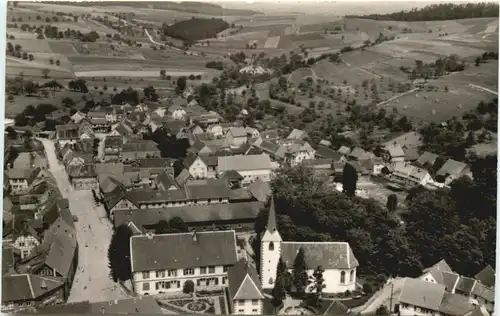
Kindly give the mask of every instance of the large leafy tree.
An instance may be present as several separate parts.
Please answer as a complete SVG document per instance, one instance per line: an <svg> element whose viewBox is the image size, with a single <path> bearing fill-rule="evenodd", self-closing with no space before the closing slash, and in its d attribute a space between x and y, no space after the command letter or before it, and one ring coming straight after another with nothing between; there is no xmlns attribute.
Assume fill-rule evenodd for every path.
<svg viewBox="0 0 500 316"><path fill-rule="evenodd" d="M293 267L292 280L293 284L295 287L297 293L301 294L305 293L305 290L309 282L309 279L307 273L307 268L305 260L305 253L303 248L301 247L298 252L294 261Z"/></svg>
<svg viewBox="0 0 500 316"><path fill-rule="evenodd" d="M116 228L113 234L108 250L108 258L109 262L110 274L114 282L127 280L131 278L130 248L129 244L132 233L131 229L127 226L122 224Z"/></svg>

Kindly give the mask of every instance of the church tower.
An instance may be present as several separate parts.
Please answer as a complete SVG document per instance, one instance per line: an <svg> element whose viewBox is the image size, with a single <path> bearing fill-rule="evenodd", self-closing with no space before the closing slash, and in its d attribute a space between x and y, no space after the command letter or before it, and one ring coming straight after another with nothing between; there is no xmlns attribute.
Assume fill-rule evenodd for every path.
<svg viewBox="0 0 500 316"><path fill-rule="evenodd" d="M282 240L277 228L276 215L274 201L274 197L271 195L270 207L266 229L261 239L261 281L263 289L272 289L274 286L274 281L276 277L277 266L281 253L281 244Z"/></svg>

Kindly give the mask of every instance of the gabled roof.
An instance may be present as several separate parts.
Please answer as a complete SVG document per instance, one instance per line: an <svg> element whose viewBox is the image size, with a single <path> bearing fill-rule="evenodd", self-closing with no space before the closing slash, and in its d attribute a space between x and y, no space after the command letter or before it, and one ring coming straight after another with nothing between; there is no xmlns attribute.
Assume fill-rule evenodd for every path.
<svg viewBox="0 0 500 316"><path fill-rule="evenodd" d="M291 133L287 136L287 139L296 139L300 140L304 139L307 135L307 133L305 131L297 129L293 129Z"/></svg>
<svg viewBox="0 0 500 316"><path fill-rule="evenodd" d="M470 295L477 281L474 279L467 277L461 276L457 284L456 289L466 294L466 295Z"/></svg>
<svg viewBox="0 0 500 316"><path fill-rule="evenodd" d="M473 304L471 304L468 298L464 296L456 294L448 293L445 292L443 295L442 300L437 310L445 315L463 315L473 310L474 308Z"/></svg>
<svg viewBox="0 0 500 316"><path fill-rule="evenodd" d="M326 146L320 145L318 145L316 149L316 155L321 157L324 158L328 158L332 159L336 161L340 160L342 158L342 154Z"/></svg>
<svg viewBox="0 0 500 316"><path fill-rule="evenodd" d="M341 154L346 156L350 154L351 150L349 147L345 146L341 146L337 151Z"/></svg>
<svg viewBox="0 0 500 316"><path fill-rule="evenodd" d="M237 262L236 239L235 231L225 231L189 233L168 234L132 236L130 240L131 258L131 266L132 272L149 271L153 271L167 269L173 269L210 266L232 265ZM162 251L158 251L158 249L169 249L169 252Z"/></svg>
<svg viewBox="0 0 500 316"><path fill-rule="evenodd" d="M262 288L256 269L248 264L246 260L240 258L240 261L228 269L227 274L229 289L228 287L230 298L233 300L247 300L264 299Z"/></svg>
<svg viewBox="0 0 500 316"><path fill-rule="evenodd" d="M429 152L425 151L426 152L422 153L417 160L417 162L420 166L424 166L426 164L434 165L435 162L439 155Z"/></svg>
<svg viewBox="0 0 500 316"><path fill-rule="evenodd" d="M45 294L50 292L59 287L65 285L61 278L46 276L41 276L30 274L15 274L2 277L2 304L9 302L14 302L35 300Z"/></svg>
<svg viewBox="0 0 500 316"><path fill-rule="evenodd" d="M352 151L353 152L350 152L349 156L358 159L364 159L367 154L367 152L363 149L359 147L355 147Z"/></svg>
<svg viewBox="0 0 500 316"><path fill-rule="evenodd" d="M251 170L255 170L272 169L270 157L266 153L261 155L239 155L222 157L218 157L218 162L217 164L218 172L224 172L229 170L242 171Z"/></svg>
<svg viewBox="0 0 500 316"><path fill-rule="evenodd" d="M457 176L464 171L464 170L467 166L467 164L452 159L448 159L442 167L437 171L437 175L442 176L450 175L455 176Z"/></svg>
<svg viewBox="0 0 500 316"><path fill-rule="evenodd" d="M230 127L228 133L231 133L233 137L246 137L247 135L245 128L241 127Z"/></svg>
<svg viewBox="0 0 500 316"><path fill-rule="evenodd" d="M404 157L405 155L404 151L401 145L395 142L394 143L388 144L385 146L385 150L388 152L391 157L391 158L398 157Z"/></svg>
<svg viewBox="0 0 500 316"><path fill-rule="evenodd" d="M267 202L272 193L272 191L270 185L259 178L258 178L249 186L249 190L251 193L258 201L263 202Z"/></svg>
<svg viewBox="0 0 500 316"><path fill-rule="evenodd" d="M288 267L292 267L296 256L300 248L304 248L306 263L307 267L311 269L321 266L325 269L349 269L359 266L358 260L355 257L350 246L347 242L283 242L281 245L283 259Z"/></svg>
<svg viewBox="0 0 500 316"><path fill-rule="evenodd" d="M191 176L188 170L187 169L183 169L175 179L177 183L181 186L185 186L184 185Z"/></svg>
<svg viewBox="0 0 500 316"><path fill-rule="evenodd" d="M434 311L438 311L440 305L444 295L445 291L445 286L438 284L428 282L418 279L408 278L404 278L403 285L400 294L399 298L399 302L419 307L428 309Z"/></svg>
<svg viewBox="0 0 500 316"><path fill-rule="evenodd" d="M483 284L488 287L493 287L495 284L495 270L490 266L492 265L488 265L484 268L481 271L475 275L475 279L482 283Z"/></svg>

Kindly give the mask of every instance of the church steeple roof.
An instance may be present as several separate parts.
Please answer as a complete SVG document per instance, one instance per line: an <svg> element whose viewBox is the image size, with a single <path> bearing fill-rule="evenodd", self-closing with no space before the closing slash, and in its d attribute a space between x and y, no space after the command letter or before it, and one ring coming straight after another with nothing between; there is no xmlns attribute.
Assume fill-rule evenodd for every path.
<svg viewBox="0 0 500 316"><path fill-rule="evenodd" d="M274 195L271 195L270 203L270 207L268 216L268 220L266 228L270 233L272 233L277 230L276 216L274 199Z"/></svg>

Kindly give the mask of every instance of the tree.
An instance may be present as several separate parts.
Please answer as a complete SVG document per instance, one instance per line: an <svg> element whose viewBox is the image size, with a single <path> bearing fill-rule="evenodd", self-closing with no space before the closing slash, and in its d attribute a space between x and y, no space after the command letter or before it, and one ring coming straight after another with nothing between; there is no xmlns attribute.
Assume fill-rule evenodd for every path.
<svg viewBox="0 0 500 316"><path fill-rule="evenodd" d="M303 248L301 247L298 252L294 261L293 268L292 277L292 281L297 293L304 294L309 281L309 278L307 274L307 268L305 260L305 253Z"/></svg>
<svg viewBox="0 0 500 316"><path fill-rule="evenodd" d="M34 58L33 54L29 54L28 56L30 61L33 61L34 59Z"/></svg>
<svg viewBox="0 0 500 316"><path fill-rule="evenodd" d="M387 202L386 207L387 205L388 210L392 212L396 210L397 206L397 198L396 194L392 194L388 196Z"/></svg>
<svg viewBox="0 0 500 316"><path fill-rule="evenodd" d="M26 81L24 85L24 91L25 91L27 95L32 95L37 93L38 91L38 86L32 81Z"/></svg>
<svg viewBox="0 0 500 316"><path fill-rule="evenodd" d="M17 133L13 127L12 126L8 126L10 127L7 127L5 131L7 132L7 137L10 139L16 139L17 137Z"/></svg>
<svg viewBox="0 0 500 316"><path fill-rule="evenodd" d="M273 306L280 306L282 302L286 295L286 291L290 289L290 280L287 269L286 265L282 259L282 257L280 257L278 262L276 276L275 285L272 291L273 299Z"/></svg>
<svg viewBox="0 0 500 316"><path fill-rule="evenodd" d="M390 313L387 307L388 306L382 305L381 306L377 308L376 312L376 316L390 316Z"/></svg>
<svg viewBox="0 0 500 316"><path fill-rule="evenodd" d="M122 224L116 228L112 236L108 251L108 255L109 265L111 276L114 282L117 282L118 280L123 281L130 279L131 275L130 252L130 248L129 244L132 233L131 229L127 225Z"/></svg>
<svg viewBox="0 0 500 316"><path fill-rule="evenodd" d="M56 60L56 65L59 66L60 66L60 61L58 60Z"/></svg>
<svg viewBox="0 0 500 316"><path fill-rule="evenodd" d="M358 177L356 169L350 164L346 163L343 169L342 178L343 191L347 196L351 197L355 196L355 195L357 184Z"/></svg>
<svg viewBox="0 0 500 316"><path fill-rule="evenodd" d="M46 68L45 68L41 70L42 73L44 78L47 79L48 77L49 72L50 74L50 70Z"/></svg>
<svg viewBox="0 0 500 316"><path fill-rule="evenodd" d="M186 86L187 80L185 76L182 76L177 79L177 86L182 93L185 90Z"/></svg>
<svg viewBox="0 0 500 316"><path fill-rule="evenodd" d="M67 97L65 97L62 101L62 105L65 107L71 107L75 105L75 103L71 98Z"/></svg>
<svg viewBox="0 0 500 316"><path fill-rule="evenodd" d="M325 280L323 274L324 273L324 269L320 266L318 266L313 273L313 283L312 287L315 291L315 301L316 305L318 305L323 289L327 286L324 284Z"/></svg>
<svg viewBox="0 0 500 316"><path fill-rule="evenodd" d="M194 282L190 280L188 280L184 282L183 289L183 293L188 294L193 293L194 291Z"/></svg>

